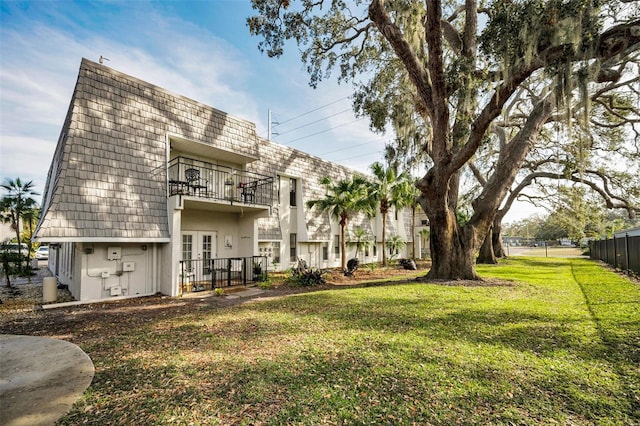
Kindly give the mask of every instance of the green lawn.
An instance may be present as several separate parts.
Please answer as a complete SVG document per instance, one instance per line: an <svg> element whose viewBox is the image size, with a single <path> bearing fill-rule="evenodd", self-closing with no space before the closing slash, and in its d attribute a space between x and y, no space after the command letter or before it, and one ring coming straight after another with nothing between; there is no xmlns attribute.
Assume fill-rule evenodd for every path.
<svg viewBox="0 0 640 426"><path fill-rule="evenodd" d="M138 323L107 325L79 342L96 364L96 377L82 399L61 422L65 424L373 424L614 425L640 424L640 287L585 259L515 258L494 266L480 266L480 275L509 281L504 285L466 286L404 283L308 293L221 309L203 305L188 316L166 315Z"/></svg>

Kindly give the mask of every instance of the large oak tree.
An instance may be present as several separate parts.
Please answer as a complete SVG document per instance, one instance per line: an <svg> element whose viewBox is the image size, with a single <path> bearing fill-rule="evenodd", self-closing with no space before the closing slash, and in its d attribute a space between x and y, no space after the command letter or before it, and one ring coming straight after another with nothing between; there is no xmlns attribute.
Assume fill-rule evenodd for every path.
<svg viewBox="0 0 640 426"><path fill-rule="evenodd" d="M430 220L432 267L427 275L428 279L478 279L474 264L474 257L539 133L554 112L560 111L574 92L586 92L599 83L619 79L625 72L625 57L638 50L640 43L640 19L623 13L621 22L607 21L605 13L621 2L586 1L498 0L481 4L473 0L455 2L398 0L345 1L303 0L251 0L257 15L248 19L251 33L264 37L259 46L271 56L281 55L287 40L294 40L300 48L314 85L337 69L341 78L357 84L356 109L370 117L372 128L381 130L388 124L413 136L428 157L428 170L417 185L421 192L420 203ZM456 220L462 170L490 138L494 122L510 120L510 112L506 107L514 97L520 97L519 130L499 151L491 174L473 202L473 214L463 226Z"/></svg>

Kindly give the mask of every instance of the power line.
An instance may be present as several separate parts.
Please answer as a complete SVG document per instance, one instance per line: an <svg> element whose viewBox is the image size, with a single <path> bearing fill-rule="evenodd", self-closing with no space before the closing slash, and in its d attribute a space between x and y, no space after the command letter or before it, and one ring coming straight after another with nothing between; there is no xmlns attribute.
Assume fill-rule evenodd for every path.
<svg viewBox="0 0 640 426"><path fill-rule="evenodd" d="M285 142L283 142L284 145L288 144L320 134L327 132L331 130L349 125L361 120L363 119L361 118L348 122L326 129L322 130L318 132L314 133L295 139Z"/></svg>
<svg viewBox="0 0 640 426"><path fill-rule="evenodd" d="M346 96L344 97L336 100L322 106L316 108L289 119L283 121L278 123L279 125L295 120L299 118L307 115L313 112L317 111L326 107L332 105L350 97Z"/></svg>
<svg viewBox="0 0 640 426"><path fill-rule="evenodd" d="M349 108L330 115L311 122L286 131L278 134L280 136L291 132L311 125L327 119L344 113L352 110Z"/></svg>
<svg viewBox="0 0 640 426"><path fill-rule="evenodd" d="M376 142L383 141L384 139L380 138L382 139L368 141L363 143L358 144L339 149L326 152L317 155L320 156L330 154L337 152L351 149L364 145L370 144Z"/></svg>
<svg viewBox="0 0 640 426"><path fill-rule="evenodd" d="M335 160L331 160L332 162L336 162L343 161L355 158L357 158L370 155L379 154L383 152L379 150L380 151L376 151L362 154L341 159Z"/></svg>

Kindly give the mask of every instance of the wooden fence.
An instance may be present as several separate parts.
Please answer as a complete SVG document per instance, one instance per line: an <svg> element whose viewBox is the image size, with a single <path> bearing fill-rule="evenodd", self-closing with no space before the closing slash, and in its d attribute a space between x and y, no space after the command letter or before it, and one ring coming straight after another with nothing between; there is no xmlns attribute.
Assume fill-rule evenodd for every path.
<svg viewBox="0 0 640 426"><path fill-rule="evenodd" d="M640 236L631 236L625 235L624 237L607 239L603 240L594 240L590 242L590 257L593 259L598 259L603 261L617 269L640 274Z"/></svg>

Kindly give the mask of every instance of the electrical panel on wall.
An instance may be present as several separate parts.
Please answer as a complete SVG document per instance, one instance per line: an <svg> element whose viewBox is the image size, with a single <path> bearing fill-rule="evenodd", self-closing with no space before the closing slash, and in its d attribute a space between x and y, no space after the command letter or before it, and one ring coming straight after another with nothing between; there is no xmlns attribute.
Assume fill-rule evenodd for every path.
<svg viewBox="0 0 640 426"><path fill-rule="evenodd" d="M122 254L121 247L108 247L107 252L107 259L110 260L117 260L121 259Z"/></svg>

